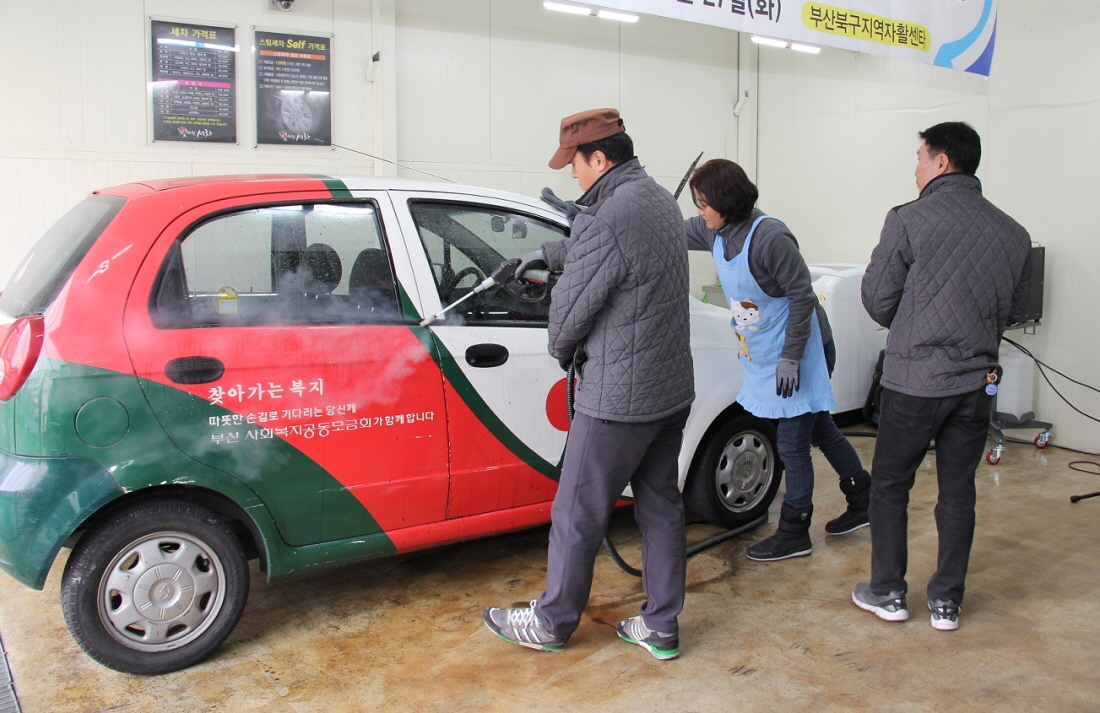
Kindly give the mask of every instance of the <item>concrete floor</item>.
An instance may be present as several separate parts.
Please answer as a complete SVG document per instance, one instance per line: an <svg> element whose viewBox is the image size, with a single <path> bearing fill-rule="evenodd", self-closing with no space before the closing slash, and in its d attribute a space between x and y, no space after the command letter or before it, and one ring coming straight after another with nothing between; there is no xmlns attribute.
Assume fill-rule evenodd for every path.
<svg viewBox="0 0 1100 713"><path fill-rule="evenodd" d="M747 545L774 529L770 524L690 560L687 605L681 619L682 658L662 663L615 637L614 622L636 613L642 596L639 581L624 574L602 552L597 562L593 597L580 628L562 653L539 653L500 641L482 627L481 608L534 598L543 588L547 527L415 555L357 565L269 586L254 569L251 599L235 632L209 661L185 671L149 679L114 673L85 657L66 631L58 602L59 560L41 593L0 575L0 627L24 712L115 711L560 711L1100 711L1100 603L1100 498L1070 505L1069 495L1100 490L1100 478L1066 468L1078 455L1054 448L1038 451L1029 444L1011 444L999 466L978 468L978 527L960 630L935 632L923 610L924 585L934 566L936 538L933 520L935 489L931 455L917 478L910 517L910 621L886 623L850 603L851 588L869 574L869 531L826 538L822 523L842 510L842 498L823 459L815 455L819 478L813 556L771 564L754 563L743 556ZM618 513L611 532L628 560L638 562L639 542L629 511ZM852 439L868 464L873 440ZM711 527L689 527L692 542L715 533Z"/></svg>

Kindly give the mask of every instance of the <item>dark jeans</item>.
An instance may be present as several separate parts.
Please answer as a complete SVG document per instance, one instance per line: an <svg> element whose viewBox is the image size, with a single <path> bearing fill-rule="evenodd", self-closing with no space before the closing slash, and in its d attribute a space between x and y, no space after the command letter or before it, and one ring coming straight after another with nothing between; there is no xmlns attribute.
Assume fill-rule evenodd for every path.
<svg viewBox="0 0 1100 713"><path fill-rule="evenodd" d="M678 632L678 617L684 605L686 577L686 539L683 504L678 486L678 459L684 428L690 409L653 422L627 423L596 419L577 412L568 435L559 487L552 506L546 589L535 605L539 620L551 634L566 640L576 630L590 594L595 556L606 533L611 513L627 484L631 485L635 501L634 514L642 536L642 585L647 598L641 608L644 623L652 630L670 633Z"/></svg>
<svg viewBox="0 0 1100 713"><path fill-rule="evenodd" d="M819 447L840 478L850 477L862 471L863 467L858 455L834 422L829 411L802 414L795 417L777 419L777 449L785 467L786 489L784 501L790 507L801 509L811 506L814 484L814 473L812 463L811 446ZM824 347L828 371L831 376L835 360L835 344L830 340Z"/></svg>
<svg viewBox="0 0 1100 713"><path fill-rule="evenodd" d="M939 492L935 513L939 542L937 570L927 584L927 598L962 603L975 522L975 472L984 450L993 398L982 389L956 396L936 398L915 397L884 388L877 440L873 460L869 514L872 544L871 591L877 595L907 591L907 513L909 494L931 441L936 443L935 457Z"/></svg>

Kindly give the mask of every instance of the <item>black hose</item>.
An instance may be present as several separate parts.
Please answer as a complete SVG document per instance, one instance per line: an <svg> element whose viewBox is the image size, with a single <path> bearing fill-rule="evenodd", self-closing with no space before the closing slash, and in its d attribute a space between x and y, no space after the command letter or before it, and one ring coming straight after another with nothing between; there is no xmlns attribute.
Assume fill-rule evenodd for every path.
<svg viewBox="0 0 1100 713"><path fill-rule="evenodd" d="M766 523L768 517L766 513L749 523L707 539L688 548L687 553L688 558L692 556ZM571 424L575 416L574 400L574 393L576 377L575 366L571 361L566 370L566 404L568 420ZM642 571L630 565L624 560L611 540L606 534L602 541L612 560L626 573L636 577L642 577Z"/></svg>

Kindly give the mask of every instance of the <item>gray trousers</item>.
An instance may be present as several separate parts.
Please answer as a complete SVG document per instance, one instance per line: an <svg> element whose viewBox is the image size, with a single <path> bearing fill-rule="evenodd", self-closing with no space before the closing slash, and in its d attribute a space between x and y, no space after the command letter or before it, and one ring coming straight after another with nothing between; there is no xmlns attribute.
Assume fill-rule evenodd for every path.
<svg viewBox="0 0 1100 713"><path fill-rule="evenodd" d="M658 632L678 633L677 618L684 605L686 575L686 539L683 504L678 486L677 461L689 408L651 423L626 423L596 419L578 413L573 421L567 442L559 487L552 508L546 590L536 604L536 614L545 628L558 638L568 639L577 627L590 595L594 563L616 502L629 482L635 499L635 518L642 534L643 587L648 598L640 610L647 627Z"/></svg>

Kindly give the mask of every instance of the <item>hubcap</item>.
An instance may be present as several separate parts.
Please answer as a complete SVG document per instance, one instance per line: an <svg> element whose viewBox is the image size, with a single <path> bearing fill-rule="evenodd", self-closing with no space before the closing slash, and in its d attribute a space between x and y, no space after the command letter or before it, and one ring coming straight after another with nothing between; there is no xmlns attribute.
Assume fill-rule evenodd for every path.
<svg viewBox="0 0 1100 713"><path fill-rule="evenodd" d="M766 493L774 473L775 461L766 440L759 432L745 431L734 436L724 447L715 472L715 485L719 499L727 509L733 512L743 512L751 509L759 503Z"/></svg>
<svg viewBox="0 0 1100 713"><path fill-rule="evenodd" d="M191 535L179 532L161 532L144 537L123 548L110 564L102 577L99 589L99 613L106 630L118 641L130 648L150 652L162 651L180 647L201 635L215 619L224 602L226 582L221 561L208 545Z"/></svg>

